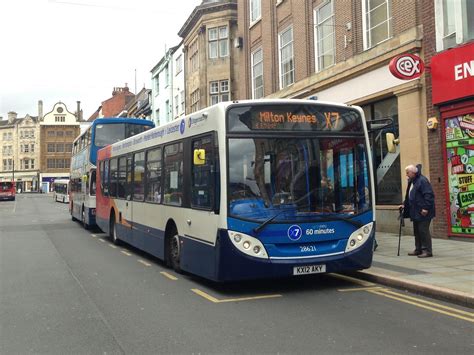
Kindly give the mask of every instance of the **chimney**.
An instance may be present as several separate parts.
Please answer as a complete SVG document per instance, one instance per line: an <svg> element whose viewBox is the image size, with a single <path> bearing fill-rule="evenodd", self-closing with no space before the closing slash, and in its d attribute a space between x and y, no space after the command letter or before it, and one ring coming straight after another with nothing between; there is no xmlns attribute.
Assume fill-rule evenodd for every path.
<svg viewBox="0 0 474 355"><path fill-rule="evenodd" d="M17 113L12 111L8 112L8 123L11 124L12 124L17 117Z"/></svg>
<svg viewBox="0 0 474 355"><path fill-rule="evenodd" d="M81 121L82 119L81 114L80 103L82 102L78 101L77 102L77 106L76 117L77 121Z"/></svg>
<svg viewBox="0 0 474 355"><path fill-rule="evenodd" d="M43 118L43 104L42 100L39 100L38 103L38 120L42 120Z"/></svg>

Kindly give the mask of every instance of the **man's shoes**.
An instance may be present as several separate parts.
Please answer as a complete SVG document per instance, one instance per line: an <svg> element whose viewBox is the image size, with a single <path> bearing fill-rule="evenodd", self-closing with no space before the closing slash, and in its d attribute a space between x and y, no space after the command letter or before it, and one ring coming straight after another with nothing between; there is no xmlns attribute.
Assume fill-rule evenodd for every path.
<svg viewBox="0 0 474 355"><path fill-rule="evenodd" d="M434 256L431 254L433 253L430 253L423 251L419 256L418 254L418 258L425 258Z"/></svg>
<svg viewBox="0 0 474 355"><path fill-rule="evenodd" d="M422 254L422 252L418 250L414 250L413 252L409 252L408 255L411 256L418 256Z"/></svg>

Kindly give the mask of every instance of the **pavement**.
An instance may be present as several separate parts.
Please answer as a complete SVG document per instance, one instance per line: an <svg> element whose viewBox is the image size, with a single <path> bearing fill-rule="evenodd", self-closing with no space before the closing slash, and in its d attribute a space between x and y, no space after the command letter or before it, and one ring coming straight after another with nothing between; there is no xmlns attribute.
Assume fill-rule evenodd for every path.
<svg viewBox="0 0 474 355"><path fill-rule="evenodd" d="M415 256L407 256L408 252L414 251L414 236L402 235L400 242L400 256L397 256L399 238L398 234L377 232L376 237L378 246L375 252L371 268L356 273L357 277L370 281L401 289L405 289L416 293L454 303L474 309L474 239L464 241L460 240L432 238L433 258L419 258Z"/></svg>

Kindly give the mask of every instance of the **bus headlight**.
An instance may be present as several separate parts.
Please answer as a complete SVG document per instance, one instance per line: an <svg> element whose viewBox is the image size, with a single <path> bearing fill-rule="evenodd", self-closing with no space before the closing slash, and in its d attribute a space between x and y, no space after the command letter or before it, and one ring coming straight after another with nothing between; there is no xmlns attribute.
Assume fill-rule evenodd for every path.
<svg viewBox="0 0 474 355"><path fill-rule="evenodd" d="M268 256L264 247L262 243L257 239L248 235L238 232L230 231L229 229L228 234L230 239L235 247L240 251L245 254L250 256L259 258L268 259Z"/></svg>
<svg viewBox="0 0 474 355"><path fill-rule="evenodd" d="M368 239L371 233L373 226L373 222L372 222L363 226L352 233L349 238L346 247L345 252L349 252L354 250L362 246Z"/></svg>

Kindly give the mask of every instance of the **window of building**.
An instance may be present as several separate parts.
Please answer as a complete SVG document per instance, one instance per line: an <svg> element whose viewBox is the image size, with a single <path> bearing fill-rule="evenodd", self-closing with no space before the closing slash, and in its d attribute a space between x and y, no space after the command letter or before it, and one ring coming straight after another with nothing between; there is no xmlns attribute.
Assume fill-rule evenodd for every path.
<svg viewBox="0 0 474 355"><path fill-rule="evenodd" d="M47 152L49 153L53 153L57 150L55 150L56 148L54 143L48 143L47 146Z"/></svg>
<svg viewBox="0 0 474 355"><path fill-rule="evenodd" d="M60 115L62 116L60 116L56 115L55 118L55 122L65 122L65 116Z"/></svg>
<svg viewBox="0 0 474 355"><path fill-rule="evenodd" d="M182 142L165 146L164 151L164 203L167 204L180 206L182 203L183 179L183 167L184 163L183 150L183 144Z"/></svg>
<svg viewBox="0 0 474 355"><path fill-rule="evenodd" d="M64 136L64 132L62 131L57 131L56 134L57 137L63 137Z"/></svg>
<svg viewBox="0 0 474 355"><path fill-rule="evenodd" d="M61 153L65 152L64 151L64 143L59 143L57 144L56 145L56 152Z"/></svg>
<svg viewBox="0 0 474 355"><path fill-rule="evenodd" d="M363 24L364 38L363 36L364 49L369 49L386 40L392 37L392 32L391 25L392 27L391 9L390 7L391 1L387 0L363 0L362 4L362 8L364 16L363 19Z"/></svg>
<svg viewBox="0 0 474 355"><path fill-rule="evenodd" d="M153 79L155 86L155 95L159 95L160 90L159 79L159 74L157 74Z"/></svg>
<svg viewBox="0 0 474 355"><path fill-rule="evenodd" d="M65 167L65 163L64 159L56 159L56 168L60 169L64 169Z"/></svg>
<svg viewBox="0 0 474 355"><path fill-rule="evenodd" d="M146 197L146 201L156 203L161 203L162 199L161 182L161 148L157 148L147 152L146 163L146 176L147 186Z"/></svg>
<svg viewBox="0 0 474 355"><path fill-rule="evenodd" d="M11 159L3 159L3 169L4 171L8 171L13 170L13 160Z"/></svg>
<svg viewBox="0 0 474 355"><path fill-rule="evenodd" d="M279 47L280 77L280 90L294 83L294 64L293 41L293 31L291 26L284 31L279 34Z"/></svg>
<svg viewBox="0 0 474 355"><path fill-rule="evenodd" d="M50 169L54 169L56 167L55 160L56 159L47 159L47 168Z"/></svg>
<svg viewBox="0 0 474 355"><path fill-rule="evenodd" d="M49 130L47 133L48 137L54 137L56 134L56 132L52 130Z"/></svg>
<svg viewBox="0 0 474 355"><path fill-rule="evenodd" d="M181 97L181 112L182 114L185 110L185 94L184 90L182 90L180 95Z"/></svg>
<svg viewBox="0 0 474 355"><path fill-rule="evenodd" d="M219 81L214 81L210 82L209 89L210 87L210 103L211 105L215 104L219 102L228 101L230 100L229 91L229 81L227 80L223 80Z"/></svg>
<svg viewBox="0 0 474 355"><path fill-rule="evenodd" d="M249 3L250 15L250 24L252 24L259 20L261 17L261 0L249 0L250 4Z"/></svg>
<svg viewBox="0 0 474 355"><path fill-rule="evenodd" d="M73 131L69 130L67 131L65 131L65 135L68 137L72 137L73 135Z"/></svg>
<svg viewBox="0 0 474 355"><path fill-rule="evenodd" d="M165 88L169 86L170 82L169 67L169 65L167 65L164 70L165 80Z"/></svg>
<svg viewBox="0 0 474 355"><path fill-rule="evenodd" d="M69 153L72 152L72 144L68 143L66 143L65 146L65 152Z"/></svg>
<svg viewBox="0 0 474 355"><path fill-rule="evenodd" d="M174 97L175 105L175 116L178 116L179 114L179 95L177 95Z"/></svg>
<svg viewBox="0 0 474 355"><path fill-rule="evenodd" d="M261 48L252 53L251 57L252 73L252 99L258 99L264 97L263 74L263 52Z"/></svg>
<svg viewBox="0 0 474 355"><path fill-rule="evenodd" d="M134 153L133 170L133 201L143 201L145 193L145 180L144 182L145 174L145 152Z"/></svg>
<svg viewBox="0 0 474 355"><path fill-rule="evenodd" d="M200 91L201 90L197 89L191 93L191 106L190 108L191 112L195 112L199 110L200 92Z"/></svg>
<svg viewBox="0 0 474 355"><path fill-rule="evenodd" d="M320 71L334 64L335 62L335 33L334 12L332 0L330 0L315 10L314 18L315 26L315 37L316 45L315 43L316 55L316 71Z"/></svg>
<svg viewBox="0 0 474 355"><path fill-rule="evenodd" d="M196 71L199 67L198 48L198 41L196 38L189 46L189 52L190 70L191 72Z"/></svg>
<svg viewBox="0 0 474 355"><path fill-rule="evenodd" d="M176 75L177 75L182 71L183 67L183 62L182 55L180 55L176 58L175 63L176 71Z"/></svg>
<svg viewBox="0 0 474 355"><path fill-rule="evenodd" d="M30 159L30 169L35 169L35 160L34 159Z"/></svg>
<svg viewBox="0 0 474 355"><path fill-rule="evenodd" d="M220 27L211 28L208 30L209 48L209 58L214 59L220 57L224 57L228 56L229 52L228 45L228 30L227 26L222 26Z"/></svg>
<svg viewBox="0 0 474 355"><path fill-rule="evenodd" d="M370 138L373 149L373 163L374 169L378 169L375 173L376 203L384 205L399 205L402 194L401 185L401 174L400 155L394 161L390 158L386 159L387 155L387 147L385 139L385 134L381 134L373 133ZM394 132L395 136L399 136L398 111L397 97L387 99L369 104L362 107L364 111L367 121L384 118L392 118L394 125Z"/></svg>
<svg viewBox="0 0 474 355"><path fill-rule="evenodd" d="M165 116L166 122L169 122L170 118L170 107L169 100L166 100L165 103Z"/></svg>
<svg viewBox="0 0 474 355"><path fill-rule="evenodd" d="M474 1L470 0L435 0L435 9L436 47L437 51L441 51L469 41L474 39Z"/></svg>

